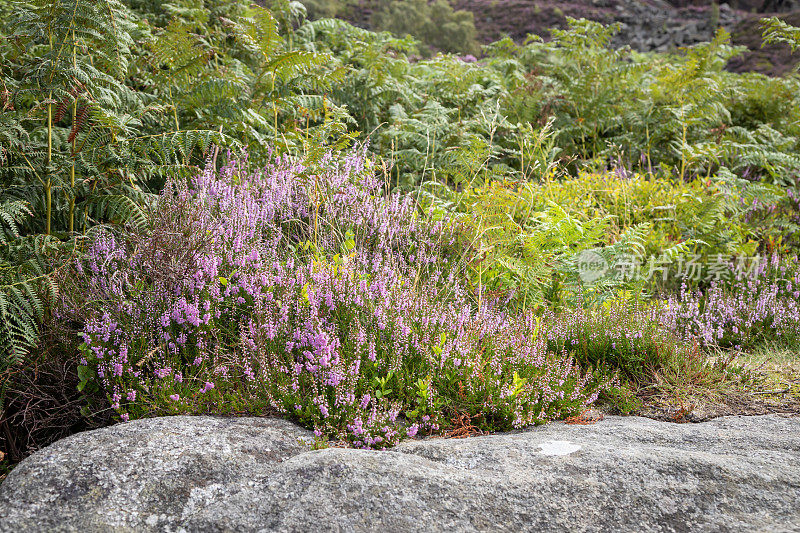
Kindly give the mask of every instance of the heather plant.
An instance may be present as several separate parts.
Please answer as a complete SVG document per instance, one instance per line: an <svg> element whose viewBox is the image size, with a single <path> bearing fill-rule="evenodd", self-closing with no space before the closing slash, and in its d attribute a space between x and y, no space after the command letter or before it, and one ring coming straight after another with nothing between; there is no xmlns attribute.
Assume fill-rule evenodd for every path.
<svg viewBox="0 0 800 533"><path fill-rule="evenodd" d="M741 369L734 365L729 357L708 357L701 343L691 336L685 336L669 328L663 321L661 305L645 301L623 302L609 301L601 305L558 313L545 313L543 323L547 324L546 331L548 351L573 357L585 368L591 368L619 378L600 394L604 404L624 414L638 411L647 402L671 404L681 398L721 398L720 393L730 388Z"/></svg>
<svg viewBox="0 0 800 533"><path fill-rule="evenodd" d="M571 358L549 352L533 316L510 315L486 302L477 306L459 281L461 265L452 224L447 218L431 219L419 215L411 195L384 194L371 162L360 149L341 159L330 155L314 166L282 157L262 169L249 171L245 160L234 159L217 173L211 165L187 184L170 181L153 210L147 228L101 233L75 267L56 313L62 327L80 323L82 386L99 386L123 420L160 413L198 412L279 412L314 428L319 435L366 447L384 447L418 431L434 429L456 413L467 414L486 428L505 430L579 412L594 400L609 380L581 370Z"/></svg>
<svg viewBox="0 0 800 533"><path fill-rule="evenodd" d="M685 283L679 294L668 297L661 318L667 327L686 337L695 338L704 346L740 350L745 350L770 345L795 349L800 341L800 275L792 259L781 260L776 254L767 260L759 261L748 271L740 271L731 279L714 280L706 289L690 289Z"/></svg>
<svg viewBox="0 0 800 533"><path fill-rule="evenodd" d="M656 311L647 304L637 303L609 304L587 309L576 309L546 318L548 350L554 353L570 354L584 365L611 369L619 372L622 380L641 385L652 382L654 375L668 368L679 367L687 363L692 347L684 339L663 326L658 319Z"/></svg>
<svg viewBox="0 0 800 533"><path fill-rule="evenodd" d="M320 95L337 74L325 68L331 58L295 46L283 20L292 16L292 11L276 16L238 0L196 2L179 0L168 4L147 1L121 2L116 0L53 2L39 0L10 2L0 26L0 206L22 206L31 216L5 218L18 229L13 248L0 249L0 261L12 263L2 277L3 311L20 318L0 321L0 358L24 363L24 355L36 339L39 318L47 311L37 287L52 287L49 260L42 256L43 243L57 241L69 249L96 224L143 220L142 205L150 202L169 177L192 174L206 158L212 145L251 147L254 159L266 157L266 146L282 133L282 149L304 150L311 138L320 144L341 134L332 124L342 111ZM30 258L40 266L29 272ZM313 67L317 76L303 76Z"/></svg>
<svg viewBox="0 0 800 533"><path fill-rule="evenodd" d="M19 459L28 447L7 442L46 442L29 429L45 419L30 415L29 405L73 405L74 376L87 399L100 390L121 418L180 412L281 412L333 438L372 448L464 416L487 430L517 426L581 410L616 372L632 383L692 376L695 381L711 376L698 348L794 342L793 273L689 285L670 298L677 285L626 279L616 267L681 262L687 255L737 261L761 253L794 254L800 232L798 78L726 73L724 63L737 52L722 31L712 42L662 55L611 49L614 27L573 20L546 42L533 37L522 45L505 38L472 55L419 58L425 44L327 19L307 21L300 2L269 1L270 12L241 0L30 1L12 3L0 21L0 309L0 398L7 391L0 415L0 445ZM446 47L471 40L469 18L440 2L379 2L385 23ZM796 29L767 22L765 40L795 40ZM248 148L249 158L224 164L213 146ZM368 158L360 150L342 158L334 154L358 137L371 139ZM349 0L310 2L320 13L359 7ZM77 377L67 363L77 332L83 343ZM651 294L667 302L632 312L620 302L643 303ZM602 267L600 277L581 275L586 258ZM57 402L30 399L44 382ZM67 251L68 261L52 260L57 250ZM44 320L49 334L36 335Z"/></svg>

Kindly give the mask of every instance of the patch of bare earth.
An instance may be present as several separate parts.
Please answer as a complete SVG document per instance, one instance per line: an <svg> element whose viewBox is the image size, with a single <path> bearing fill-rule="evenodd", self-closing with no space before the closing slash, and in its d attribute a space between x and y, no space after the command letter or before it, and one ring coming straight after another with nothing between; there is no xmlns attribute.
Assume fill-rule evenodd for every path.
<svg viewBox="0 0 800 533"><path fill-rule="evenodd" d="M740 354L733 358L729 367L729 381L714 388L700 387L662 392L645 393L640 395L643 405L634 414L660 420L676 422L701 422L722 416L741 415L785 414L800 417L800 352L765 350L752 354Z"/></svg>

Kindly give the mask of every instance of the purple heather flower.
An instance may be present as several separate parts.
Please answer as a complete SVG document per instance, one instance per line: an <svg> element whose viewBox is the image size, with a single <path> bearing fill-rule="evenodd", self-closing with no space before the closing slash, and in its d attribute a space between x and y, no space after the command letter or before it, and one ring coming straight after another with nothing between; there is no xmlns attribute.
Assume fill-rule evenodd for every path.
<svg viewBox="0 0 800 533"><path fill-rule="evenodd" d="M344 155L329 154L313 165L287 157L277 158L262 169L249 171L246 160L232 160L218 170L211 166L187 182L169 181L154 210L151 231L120 239L107 232L97 239L83 260L80 281L87 289L87 309L60 309L61 316L86 317L82 338L96 358L99 383L110 393L123 386L129 402L158 403L171 375L190 394L220 390L245 403L254 397L278 411L308 414L319 431L364 447L384 447L418 431L438 428L428 415L402 432L398 422L411 406L400 404L397 395L375 399L372 380L375 372L396 371L411 357L423 378L456 371L467 392L480 398L489 413L508 413L508 424L520 427L557 414L561 404L583 407L597 399L596 386L573 363L567 350L555 356L548 351L548 337L558 338L560 351L568 341L583 338L578 319L558 321L553 317L535 337L535 320L486 305L478 310L462 280L461 267L447 249L458 244L457 225L447 218L434 222L418 214L414 196L384 191L363 148ZM508 369L536 378L536 386L529 386L512 401L513 375ZM357 245L334 261L346 234ZM315 235L314 255L298 250ZM431 383L429 406L444 393ZM625 341L625 332L608 332L617 343Z"/></svg>

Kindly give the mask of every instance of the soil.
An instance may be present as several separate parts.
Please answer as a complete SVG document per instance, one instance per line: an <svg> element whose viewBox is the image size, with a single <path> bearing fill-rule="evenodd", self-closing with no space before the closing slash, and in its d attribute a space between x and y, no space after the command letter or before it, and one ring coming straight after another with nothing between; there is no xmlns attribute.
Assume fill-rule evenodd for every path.
<svg viewBox="0 0 800 533"><path fill-rule="evenodd" d="M775 414L800 415L800 356L796 354L776 353L775 356L765 356L743 355L734 360L732 367L738 368L739 381L726 386L710 395L707 391L693 394L689 391L666 395L642 396L643 406L633 414L660 420L679 422L701 422L722 416Z"/></svg>

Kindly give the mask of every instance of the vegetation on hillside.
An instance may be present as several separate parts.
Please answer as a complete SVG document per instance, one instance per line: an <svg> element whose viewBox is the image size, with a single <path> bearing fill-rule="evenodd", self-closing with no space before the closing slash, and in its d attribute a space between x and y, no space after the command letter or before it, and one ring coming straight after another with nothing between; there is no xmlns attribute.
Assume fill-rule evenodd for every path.
<svg viewBox="0 0 800 533"><path fill-rule="evenodd" d="M552 34L552 40L498 41L469 56L429 53L470 35L466 18L435 3L389 2L372 16L386 16L386 29L414 34L410 28L389 26L398 20L427 29L426 44L324 18L309 21L304 4L277 0L262 8L237 0L32 1L4 5L0 35L0 446L14 461L49 441L92 424L170 413L279 413L315 429L320 438L380 448L417 433L507 429L577 415L599 398L623 413L639 409L644 398L678 402L694 392L721 396L745 375L730 359L737 351L797 347L800 329L798 254L800 105L798 78L728 73L723 65L739 52L721 30L713 41L668 55L639 54L609 46L615 28L582 20ZM797 43L797 29L775 20L765 26L765 41ZM409 7L419 18L393 13Z"/></svg>

